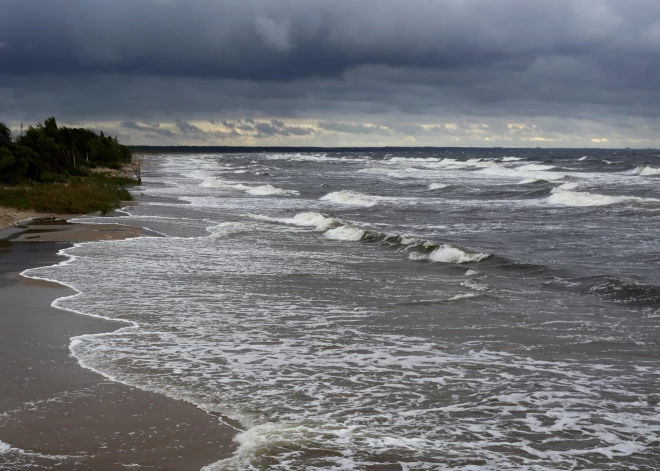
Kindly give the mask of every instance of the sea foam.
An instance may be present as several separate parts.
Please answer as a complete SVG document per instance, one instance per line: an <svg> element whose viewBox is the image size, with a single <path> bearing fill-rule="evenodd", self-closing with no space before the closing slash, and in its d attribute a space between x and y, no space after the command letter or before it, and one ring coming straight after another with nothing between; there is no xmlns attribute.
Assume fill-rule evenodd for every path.
<svg viewBox="0 0 660 471"><path fill-rule="evenodd" d="M365 230L349 225L343 225L336 228L326 231L324 235L328 239L344 241L357 241L361 240L364 236L366 232Z"/></svg>
<svg viewBox="0 0 660 471"><path fill-rule="evenodd" d="M637 167L636 167L633 172L641 176L651 176L660 175L660 168L653 167L648 165L642 165Z"/></svg>
<svg viewBox="0 0 660 471"><path fill-rule="evenodd" d="M428 186L428 190L435 190L447 188L448 186L447 184L439 183L433 183Z"/></svg>
<svg viewBox="0 0 660 471"><path fill-rule="evenodd" d="M433 262L459 264L482 261L490 256L490 254L482 253L470 253L449 245L443 245L429 254L428 259Z"/></svg>
<svg viewBox="0 0 660 471"><path fill-rule="evenodd" d="M651 203L660 202L658 199L627 196L613 196L596 194L585 192L578 192L560 188L554 188L547 200L551 204L570 206L602 206L628 202L647 203Z"/></svg>
<svg viewBox="0 0 660 471"><path fill-rule="evenodd" d="M371 207L378 204L378 198L373 196L350 190L341 190L343 191L333 192L328 194L320 198L322 200L331 202L342 205L350 206Z"/></svg>
<svg viewBox="0 0 660 471"><path fill-rule="evenodd" d="M259 220L305 227L313 227L317 230L322 231L345 224L342 220L324 215L317 212L304 212L296 214L293 218L279 218L256 214L247 213L247 216L251 218Z"/></svg>
<svg viewBox="0 0 660 471"><path fill-rule="evenodd" d="M269 184L251 188L247 190L247 193L257 196L292 196L299 195L299 192L295 190L288 190L276 187Z"/></svg>
<svg viewBox="0 0 660 471"><path fill-rule="evenodd" d="M282 222L295 225L304 226L310 226L315 227L318 231L323 231L336 226L343 224L341 220L335 218L324 216L323 214L316 212L304 212L296 214L293 218L282 219Z"/></svg>
<svg viewBox="0 0 660 471"><path fill-rule="evenodd" d="M207 229L211 234L214 237L220 238L243 233L253 230L253 228L248 224L240 222L225 222Z"/></svg>
<svg viewBox="0 0 660 471"><path fill-rule="evenodd" d="M566 189L558 188L554 188L547 200L550 204L555 204L571 206L599 206L615 204L624 201L625 199L621 197L595 194L584 192L577 192Z"/></svg>

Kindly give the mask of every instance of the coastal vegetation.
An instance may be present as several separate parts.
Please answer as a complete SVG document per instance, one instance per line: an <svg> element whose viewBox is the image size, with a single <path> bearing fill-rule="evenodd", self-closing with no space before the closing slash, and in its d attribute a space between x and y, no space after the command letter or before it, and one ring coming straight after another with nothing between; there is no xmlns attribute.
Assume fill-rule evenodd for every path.
<svg viewBox="0 0 660 471"><path fill-rule="evenodd" d="M137 184L137 179L124 175L123 171L135 173L132 153L129 148L119 143L116 137L107 136L88 129L59 126L52 116L36 126L30 126L14 139L8 126L0 122L0 205L17 209L44 212L74 213L107 212L117 207L120 201L133 199L125 187Z"/></svg>

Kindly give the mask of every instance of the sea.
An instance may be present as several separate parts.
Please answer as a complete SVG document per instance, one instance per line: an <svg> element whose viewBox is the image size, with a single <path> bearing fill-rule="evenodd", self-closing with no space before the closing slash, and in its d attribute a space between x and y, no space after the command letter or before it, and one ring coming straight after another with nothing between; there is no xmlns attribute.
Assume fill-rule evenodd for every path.
<svg viewBox="0 0 660 471"><path fill-rule="evenodd" d="M85 243L63 250L62 264L26 271L27 276L55 280L74 288L79 294L55 301L57 308L127 322L116 332L72 338L70 349L82 366L113 380L195 404L237 430L238 448L232 457L205 466L204 471L227 470L544 470L660 470L660 152L656 150L443 149L354 151L166 154L149 158L142 185L134 190L139 206L124 208L112 222L146 227L149 236L128 240ZM107 218L85 218L84 222L110 222Z"/></svg>

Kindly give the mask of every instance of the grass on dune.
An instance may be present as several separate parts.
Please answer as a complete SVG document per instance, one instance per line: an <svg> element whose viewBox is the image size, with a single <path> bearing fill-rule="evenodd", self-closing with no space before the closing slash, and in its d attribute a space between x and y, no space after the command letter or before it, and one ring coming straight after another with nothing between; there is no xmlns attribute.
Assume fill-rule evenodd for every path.
<svg viewBox="0 0 660 471"><path fill-rule="evenodd" d="M95 212L108 212L118 207L120 201L133 200L132 195L122 186L136 184L135 180L127 178L96 175L86 178L73 178L67 183L38 183L16 186L6 186L0 188L0 206L10 207L21 210L70 214L83 214Z"/></svg>

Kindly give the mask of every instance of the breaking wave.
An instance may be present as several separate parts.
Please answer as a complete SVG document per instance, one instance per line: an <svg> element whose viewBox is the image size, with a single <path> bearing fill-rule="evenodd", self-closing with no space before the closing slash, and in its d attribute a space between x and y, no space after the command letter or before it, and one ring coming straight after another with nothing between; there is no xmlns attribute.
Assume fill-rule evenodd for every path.
<svg viewBox="0 0 660 471"><path fill-rule="evenodd" d="M318 230L325 230L343 224L341 220L334 218L325 216L316 212L306 212L297 214L292 218L283 220L285 223L303 226L310 226L314 227Z"/></svg>
<svg viewBox="0 0 660 471"><path fill-rule="evenodd" d="M343 191L333 192L328 194L320 198L322 200L331 202L342 205L349 206L371 207L378 204L378 198L373 196L350 190L341 190Z"/></svg>
<svg viewBox="0 0 660 471"><path fill-rule="evenodd" d="M565 183L559 186L560 189L565 190L574 190L578 188L579 186L579 184L575 182L567 182L569 183Z"/></svg>
<svg viewBox="0 0 660 471"><path fill-rule="evenodd" d="M429 260L435 262L459 264L482 261L490 256L490 254L482 253L474 253L466 252L458 248L448 245L443 245L429 254Z"/></svg>
<svg viewBox="0 0 660 471"><path fill-rule="evenodd" d="M324 237L331 240L370 243L379 243L385 246L408 252L408 259L417 261L426 260L433 262L459 264L483 261L492 254L473 252L469 252L448 244L441 244L431 241L404 235L393 235L381 233L373 230L361 228L354 224L350 224L340 219L331 217L315 212L305 212L296 214L293 218L275 218L267 216L248 214L250 218L292 225L312 227L319 231L324 231ZM209 230L215 234L218 233L224 235L227 230L231 234L245 229L235 223L224 223Z"/></svg>
<svg viewBox="0 0 660 471"><path fill-rule="evenodd" d="M432 262L456 264L460 264L483 261L492 254L468 252L453 246L446 244L441 246L433 245L433 250L427 254L419 252L411 252L408 259L417 261L422 260L428 260Z"/></svg>
<svg viewBox="0 0 660 471"><path fill-rule="evenodd" d="M329 230L325 232L324 237L334 240L347 241L360 241L365 235L366 231L362 229L349 225L343 225L336 228Z"/></svg>
<svg viewBox="0 0 660 471"><path fill-rule="evenodd" d="M299 192L295 190L288 190L276 187L269 184L258 186L258 187L251 188L246 192L252 195L261 196L269 196L273 195L278 196L292 196L299 195Z"/></svg>
<svg viewBox="0 0 660 471"><path fill-rule="evenodd" d="M313 227L317 230L322 231L345 224L342 220L336 218L325 216L323 214L316 212L304 212L296 214L293 218L276 218L262 215L248 214L248 216L254 219L299 226Z"/></svg>
<svg viewBox="0 0 660 471"><path fill-rule="evenodd" d="M626 196L614 196L595 194L584 192L578 192L560 188L554 188L547 200L549 203L559 205L584 207L589 206L602 206L628 202L637 202L641 203L660 202L660 200L649 198L645 198Z"/></svg>
<svg viewBox="0 0 660 471"><path fill-rule="evenodd" d="M439 183L433 183L428 186L428 190L435 190L447 188L448 186L447 184Z"/></svg>
<svg viewBox="0 0 660 471"><path fill-rule="evenodd" d="M196 171L186 175L203 181L198 186L205 188L223 188L239 190L255 196L292 196L299 195L299 191L279 188L269 184L253 187L240 183L236 183L225 180L221 178L210 176L199 171Z"/></svg>
<svg viewBox="0 0 660 471"><path fill-rule="evenodd" d="M562 172L551 171L557 167L548 165L536 164L529 164L518 167L508 167L496 162L485 162L477 173L490 176L509 178L520 178L525 183L532 181L539 180L554 181L566 178L568 175Z"/></svg>
<svg viewBox="0 0 660 471"><path fill-rule="evenodd" d="M660 168L653 167L648 165L642 165L637 167L632 171L636 174L642 176L651 176L660 175Z"/></svg>
<svg viewBox="0 0 660 471"><path fill-rule="evenodd" d="M240 190L247 191L252 188L244 184L236 183L232 183L222 179L215 177L208 177L203 179L199 186L205 188L230 188Z"/></svg>

